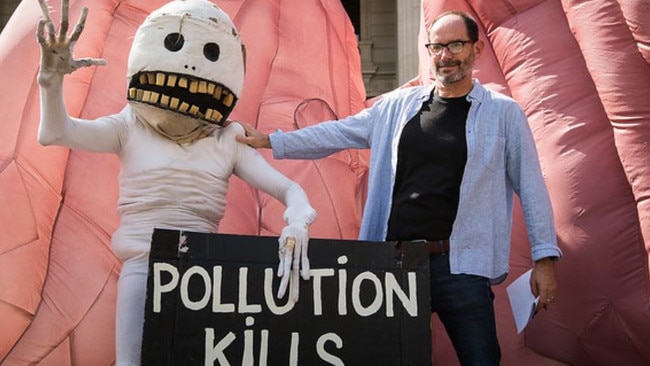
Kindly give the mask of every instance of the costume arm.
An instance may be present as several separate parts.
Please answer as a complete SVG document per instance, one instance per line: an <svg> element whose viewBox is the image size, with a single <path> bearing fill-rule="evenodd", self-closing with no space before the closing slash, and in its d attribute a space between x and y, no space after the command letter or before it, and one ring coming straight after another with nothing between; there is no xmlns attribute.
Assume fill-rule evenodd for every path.
<svg viewBox="0 0 650 366"><path fill-rule="evenodd" d="M269 165L267 161L254 149L244 144L234 143L237 151L237 159L234 173L239 177L257 189L267 193L285 204L286 208L283 217L287 224L280 235L279 242L279 259L278 276L282 277L278 294L279 298L283 297L289 284L290 301L298 301L299 272L305 280L309 279L308 241L309 241L308 227L316 219L316 212L311 206L306 194L300 186L286 177Z"/></svg>
<svg viewBox="0 0 650 366"><path fill-rule="evenodd" d="M45 87L41 87L41 113L38 134L38 142L43 145L58 145L78 149L96 152L117 153L126 132L122 124L117 123L122 119L117 115L110 117L105 117L92 121L68 117L61 92L62 86L60 82Z"/></svg>
<svg viewBox="0 0 650 366"><path fill-rule="evenodd" d="M63 81L64 75L69 74L82 67L105 64L104 60L86 58L77 60L72 57L74 43L78 40L83 28L87 14L87 9L83 7L81 17L70 36L66 33L68 29L68 0L62 0L62 11L60 28L57 34L44 0L39 0L43 15L43 19L39 22L37 30L37 39L41 49L41 56L38 81L40 87L41 107L41 112L38 136L38 141L44 145L60 145L97 152L115 152L118 145L118 136L112 123L105 119L94 122L69 117L63 99Z"/></svg>
<svg viewBox="0 0 650 366"><path fill-rule="evenodd" d="M238 148L245 151L241 154L243 159L234 173L255 188L269 194L281 202L285 204L286 208L283 217L285 221L288 225L297 225L308 226L315 220L316 214L311 206L307 197L303 189L295 182L289 179L269 165L267 161L256 151L253 148L242 146Z"/></svg>

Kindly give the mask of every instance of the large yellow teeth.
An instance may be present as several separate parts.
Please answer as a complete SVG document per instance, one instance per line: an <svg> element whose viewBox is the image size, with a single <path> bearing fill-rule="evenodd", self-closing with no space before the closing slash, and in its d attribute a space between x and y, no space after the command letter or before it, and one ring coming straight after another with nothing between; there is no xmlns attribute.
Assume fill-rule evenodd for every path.
<svg viewBox="0 0 650 366"><path fill-rule="evenodd" d="M213 123L221 123L224 118L223 111L229 113L237 99L235 95L222 85L205 80L195 79L188 76L176 74L169 74L162 72L144 72L134 77L128 91L128 99L137 101L189 115L196 118L201 118Z"/></svg>
<svg viewBox="0 0 650 366"><path fill-rule="evenodd" d="M174 87L176 85L177 77L176 75L169 75L168 79L167 80L167 86L172 87Z"/></svg>

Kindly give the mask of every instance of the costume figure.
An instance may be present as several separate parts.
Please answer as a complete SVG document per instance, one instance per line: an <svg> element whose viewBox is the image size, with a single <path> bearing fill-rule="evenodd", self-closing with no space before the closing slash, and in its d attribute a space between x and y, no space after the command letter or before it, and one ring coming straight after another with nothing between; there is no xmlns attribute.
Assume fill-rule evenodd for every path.
<svg viewBox="0 0 650 366"><path fill-rule="evenodd" d="M308 279L309 265L307 254L308 230L316 215L301 187L275 170L254 149L236 142L235 136L244 132L237 122L221 127L235 105L243 85L245 52L237 31L228 15L215 5L205 0L175 0L151 13L136 33L128 62L128 103L119 113L90 121L69 117L64 104L62 92L63 76L82 67L105 64L103 59L73 59L72 50L82 31L87 13L85 7L78 23L68 38L68 0L63 0L60 33L56 33L44 0L39 0L44 16L38 27L37 35L41 50L41 65L38 80L41 87L41 115L38 138L42 145L59 145L91 151L116 154L120 160L118 212L121 220L119 229L112 236L112 248L123 263L119 281L116 315L116 365L139 365L151 234L154 227L216 233L226 205L225 197L230 176L234 174L258 189L265 191L288 206L283 216L287 224L280 237L278 276L282 277L277 297L283 297L289 284L290 301L298 301L298 272L301 266L303 278Z"/></svg>

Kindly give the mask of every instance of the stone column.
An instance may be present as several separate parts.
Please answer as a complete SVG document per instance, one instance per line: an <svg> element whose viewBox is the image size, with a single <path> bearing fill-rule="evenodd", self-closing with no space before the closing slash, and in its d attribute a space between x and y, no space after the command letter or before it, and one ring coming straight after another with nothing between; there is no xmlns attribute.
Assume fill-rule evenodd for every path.
<svg viewBox="0 0 650 366"><path fill-rule="evenodd" d="M377 70L377 67L374 63L372 57L372 48L373 44L370 32L370 7L369 0L360 0L360 22L361 30L360 28L359 46L361 61L362 75L367 93L374 96L371 85L371 80L374 76Z"/></svg>
<svg viewBox="0 0 650 366"><path fill-rule="evenodd" d="M418 73L418 47L424 47L418 43L419 30L420 22L421 0L397 0L397 53L397 83L399 87L416 76Z"/></svg>

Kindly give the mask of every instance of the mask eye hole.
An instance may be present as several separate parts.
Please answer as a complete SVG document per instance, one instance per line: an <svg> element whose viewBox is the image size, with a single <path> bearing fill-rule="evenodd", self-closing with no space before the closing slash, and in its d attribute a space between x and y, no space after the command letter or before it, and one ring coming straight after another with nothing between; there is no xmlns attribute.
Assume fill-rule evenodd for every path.
<svg viewBox="0 0 650 366"><path fill-rule="evenodd" d="M203 54L208 60L213 61L213 62L218 60L220 55L220 49L218 44L214 43L208 43L204 46L203 50Z"/></svg>
<svg viewBox="0 0 650 366"><path fill-rule="evenodd" d="M169 51L176 52L180 50L183 47L184 43L184 38L182 34L178 33L170 33L165 37L164 44L165 48L169 50Z"/></svg>

